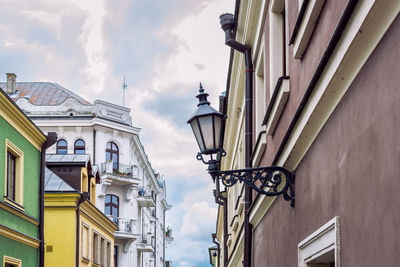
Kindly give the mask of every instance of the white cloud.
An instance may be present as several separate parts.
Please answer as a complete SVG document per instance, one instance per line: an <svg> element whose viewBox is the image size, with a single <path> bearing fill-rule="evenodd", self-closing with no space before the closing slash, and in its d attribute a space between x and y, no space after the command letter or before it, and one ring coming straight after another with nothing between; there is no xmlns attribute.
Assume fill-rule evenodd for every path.
<svg viewBox="0 0 400 267"><path fill-rule="evenodd" d="M56 33L58 37L60 36L61 32L61 14L48 11L40 10L21 10L19 13L26 16L31 19L39 22L44 24L45 26L53 29Z"/></svg>
<svg viewBox="0 0 400 267"><path fill-rule="evenodd" d="M84 52L85 52L87 64L84 69L86 76L86 83L82 89L85 91L93 91L97 93L102 92L105 87L105 83L107 67L107 63L104 57L103 22L106 12L104 5L105 4L104 0L94 0L88 1L74 0L73 3L82 10L88 14L83 25L81 34L78 39L82 45Z"/></svg>

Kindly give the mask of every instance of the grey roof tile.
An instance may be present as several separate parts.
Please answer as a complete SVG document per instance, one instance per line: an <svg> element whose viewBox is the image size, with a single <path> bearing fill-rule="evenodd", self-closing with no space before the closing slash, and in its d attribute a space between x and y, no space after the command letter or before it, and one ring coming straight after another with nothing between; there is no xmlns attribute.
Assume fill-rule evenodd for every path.
<svg viewBox="0 0 400 267"><path fill-rule="evenodd" d="M25 98L29 100L33 105L44 106L55 106L60 105L64 102L69 98L73 98L74 99L83 105L93 105L81 97L63 87L56 83L44 82L16 82L16 93L10 96L14 101L16 101L21 98ZM0 85L1 88L6 88L6 83L2 82Z"/></svg>
<svg viewBox="0 0 400 267"><path fill-rule="evenodd" d="M69 185L61 178L49 169L47 168L45 168L45 191L56 191L61 192L59 191L66 192L75 192L76 190Z"/></svg>
<svg viewBox="0 0 400 267"><path fill-rule="evenodd" d="M83 163L87 164L90 159L90 156L86 154L85 155L69 154L46 154L46 163Z"/></svg>

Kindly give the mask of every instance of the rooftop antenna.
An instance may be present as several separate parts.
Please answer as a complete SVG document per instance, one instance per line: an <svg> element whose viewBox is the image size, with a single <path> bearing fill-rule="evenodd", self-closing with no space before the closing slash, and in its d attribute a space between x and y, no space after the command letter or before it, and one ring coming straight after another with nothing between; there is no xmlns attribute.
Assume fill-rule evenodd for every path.
<svg viewBox="0 0 400 267"><path fill-rule="evenodd" d="M123 105L125 108L125 93L127 88L127 84L125 79L125 75L124 78L124 80L122 85L123 93Z"/></svg>

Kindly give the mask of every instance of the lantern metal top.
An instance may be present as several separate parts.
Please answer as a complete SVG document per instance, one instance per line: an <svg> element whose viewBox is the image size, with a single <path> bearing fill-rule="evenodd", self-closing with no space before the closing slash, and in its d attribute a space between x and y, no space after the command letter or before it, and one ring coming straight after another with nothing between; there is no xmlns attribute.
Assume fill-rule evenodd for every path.
<svg viewBox="0 0 400 267"><path fill-rule="evenodd" d="M205 93L204 89L201 83L200 84L199 89L199 93L196 97L199 99L199 103L197 105L198 107L192 115L187 122L187 123L191 123L194 119L205 116L211 115L215 115L219 116L223 118L225 117L225 115L219 112L210 106L210 102L206 98L210 95L207 93Z"/></svg>

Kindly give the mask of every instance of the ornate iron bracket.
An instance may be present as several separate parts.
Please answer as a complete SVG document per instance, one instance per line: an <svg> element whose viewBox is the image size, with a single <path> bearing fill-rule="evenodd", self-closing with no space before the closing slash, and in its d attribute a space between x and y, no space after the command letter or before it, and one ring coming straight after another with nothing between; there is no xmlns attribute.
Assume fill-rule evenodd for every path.
<svg viewBox="0 0 400 267"><path fill-rule="evenodd" d="M216 179L221 181L224 186L229 187L234 185L238 182L243 182L251 188L256 191L267 196L277 196L282 194L284 199L290 202L291 206L294 207L295 198L294 183L295 174L280 166L274 166L255 168L251 168L223 171L219 171L218 166L218 161L213 159L207 162L203 158L199 152L197 159L208 165L208 170L214 181L214 183Z"/></svg>

